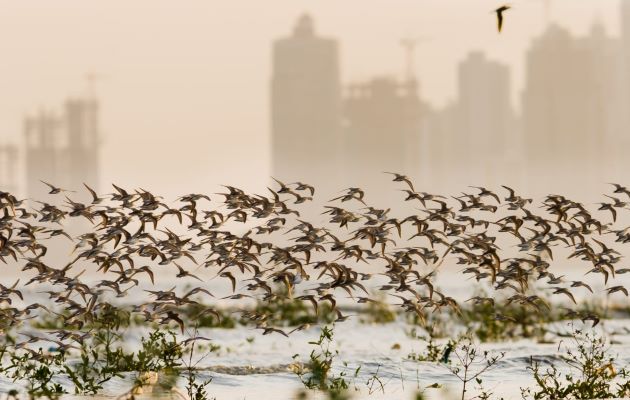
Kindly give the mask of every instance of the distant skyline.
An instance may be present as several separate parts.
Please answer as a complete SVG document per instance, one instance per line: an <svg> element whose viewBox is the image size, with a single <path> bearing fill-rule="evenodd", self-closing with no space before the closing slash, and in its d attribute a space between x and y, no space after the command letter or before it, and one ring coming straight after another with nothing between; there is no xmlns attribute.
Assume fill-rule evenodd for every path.
<svg viewBox="0 0 630 400"><path fill-rule="evenodd" d="M404 54L398 40L406 36L428 37L417 48L415 62L422 99L440 108L456 97L457 64L472 50L483 50L490 59L506 63L512 68L512 99L519 99L523 83L523 59L533 37L540 35L545 25L544 1L512 1L514 9L506 14L505 31L498 36L491 12L497 1L405 0L370 2L285 0L261 3L248 1L192 1L185 4L163 1L138 1L131 4L120 0L87 4L78 0L63 0L47 3L26 0L18 2L0 1L0 49L3 55L0 64L0 142L21 143L23 117L43 107L51 107L86 90L85 74L91 71L101 76L95 86L102 108L102 130L107 139L104 145L103 181L132 185L144 184L176 193L232 181L260 190L270 173L269 146L269 89L271 74L271 42L289 33L296 18L305 11L313 15L319 33L339 40L342 83L347 84L382 75L403 76ZM550 11L551 18L580 36L587 33L593 21L599 18L605 24L608 35L618 36L619 0L554 0ZM220 170L228 162L234 170L226 172ZM234 159L248 160L238 166Z"/></svg>

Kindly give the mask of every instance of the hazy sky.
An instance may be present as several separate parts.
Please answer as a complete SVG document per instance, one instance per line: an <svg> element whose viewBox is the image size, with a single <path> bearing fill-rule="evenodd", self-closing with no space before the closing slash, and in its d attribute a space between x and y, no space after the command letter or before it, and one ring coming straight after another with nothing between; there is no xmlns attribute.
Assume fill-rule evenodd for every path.
<svg viewBox="0 0 630 400"><path fill-rule="evenodd" d="M618 0L553 0L546 14L543 0L514 0L506 18L504 34L498 35L491 10L502 2L489 0L195 0L176 1L154 0L56 0L52 1L0 0L0 141L21 142L22 117L42 106L57 109L66 97L86 92L85 74L90 70L102 76L95 86L102 105L101 123L104 139L103 181L152 188L171 194L206 189L210 185L230 182L259 189L267 182L268 167L270 51L273 39L289 34L299 14L309 11L315 18L317 32L340 40L342 77L345 83L384 74L402 75L405 59L398 40L405 36L426 37L417 50L416 63L423 98L436 105L444 105L455 96L456 65L470 50L483 49L491 57L512 64L516 95L522 85L523 56L532 38L544 29L547 15L578 34L585 34L595 19L603 21L611 35L618 35Z"/></svg>

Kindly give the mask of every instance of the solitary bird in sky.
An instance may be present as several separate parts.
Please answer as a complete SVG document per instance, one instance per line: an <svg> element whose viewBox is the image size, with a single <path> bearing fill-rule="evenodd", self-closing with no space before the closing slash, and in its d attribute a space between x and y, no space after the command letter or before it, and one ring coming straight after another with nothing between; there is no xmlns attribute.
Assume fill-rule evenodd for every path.
<svg viewBox="0 0 630 400"><path fill-rule="evenodd" d="M497 14L498 29L498 33L502 31L503 21L503 13L512 7L508 5L504 5L493 11Z"/></svg>

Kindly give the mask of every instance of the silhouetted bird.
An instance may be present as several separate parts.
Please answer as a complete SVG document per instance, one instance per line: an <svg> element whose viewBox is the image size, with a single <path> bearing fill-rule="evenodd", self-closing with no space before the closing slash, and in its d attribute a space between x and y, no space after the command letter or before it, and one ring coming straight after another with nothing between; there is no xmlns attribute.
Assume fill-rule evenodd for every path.
<svg viewBox="0 0 630 400"><path fill-rule="evenodd" d="M497 17L498 28L498 32L502 32L503 22L503 13L512 7L508 5L504 5L493 11L496 13Z"/></svg>

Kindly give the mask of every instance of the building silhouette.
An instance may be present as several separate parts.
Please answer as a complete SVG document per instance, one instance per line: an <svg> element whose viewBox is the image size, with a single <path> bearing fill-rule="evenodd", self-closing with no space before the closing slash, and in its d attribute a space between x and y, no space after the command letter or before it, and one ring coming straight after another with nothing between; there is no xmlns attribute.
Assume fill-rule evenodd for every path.
<svg viewBox="0 0 630 400"><path fill-rule="evenodd" d="M25 153L26 181L26 190L27 196L33 199L43 199L48 190L40 181L55 182L60 182L56 185L61 185L62 177L58 167L60 155L58 151L61 123L62 121L53 113L41 109L37 115L26 117L24 121Z"/></svg>
<svg viewBox="0 0 630 400"><path fill-rule="evenodd" d="M451 189L455 176L458 182L462 181L460 174L463 167L458 155L465 151L458 140L458 133L457 116L458 108L456 102L452 101L442 108L434 108L426 107L424 119L420 160L421 165L420 176L426 190L444 192Z"/></svg>
<svg viewBox="0 0 630 400"><path fill-rule="evenodd" d="M448 190L462 183L496 186L505 183L519 186L528 183L545 191L540 179L550 175L566 187L581 187L583 183L623 177L629 163L626 155L630 140L630 2L621 2L621 37L609 37L601 23L594 23L588 35L576 37L560 26L550 23L542 34L533 40L525 56L525 85L519 99L519 108L513 107L510 68L487 58L482 52L473 52L460 62L457 71L457 97L439 110L421 102L413 72L414 40L403 40L408 57L405 77L401 80L387 77L376 78L347 86L340 96L337 46L335 41L315 36L312 19L306 15L300 18L291 36L275 42L272 87L273 173L279 177L308 179L318 184L336 181L342 175L345 186L370 186L384 170L411 176L423 186Z"/></svg>
<svg viewBox="0 0 630 400"><path fill-rule="evenodd" d="M510 68L498 62L488 60L482 52L472 52L458 65L458 96L454 112L456 135L451 141L454 145L452 149L452 165L462 173L466 173L471 183L476 181L480 182L495 183L502 178L502 173L505 169L506 151L514 145L517 132L514 113L510 98Z"/></svg>
<svg viewBox="0 0 630 400"><path fill-rule="evenodd" d="M623 71L625 71L622 77L624 81L622 85L625 93L630 94L630 2L624 1L620 1L620 23L621 33L619 46L619 50L622 60L621 62ZM630 103L628 100L629 95L626 95L626 106L630 107Z"/></svg>
<svg viewBox="0 0 630 400"><path fill-rule="evenodd" d="M45 181L69 190L81 190L83 182L96 189L99 184L99 150L98 127L98 104L95 98L70 99L65 102L63 114L43 110L33 116L27 116L24 121L26 180L27 195L33 199L44 199L50 189L40 182Z"/></svg>
<svg viewBox="0 0 630 400"><path fill-rule="evenodd" d="M415 79L410 79L400 82L393 78L376 78L364 83L349 85L344 101L344 125L346 170L348 185L368 185L376 179L385 171L400 173L417 179L419 171L422 128L422 104L418 94L418 86Z"/></svg>
<svg viewBox="0 0 630 400"><path fill-rule="evenodd" d="M614 144L610 147L612 148L614 164L611 169L615 171L615 178L618 179L617 176L625 178L627 173L627 169L630 164L627 156L627 152L630 147L630 134L628 134L630 129L630 2L624 1L620 1L620 20L621 34L615 49L616 53L620 55L619 59L616 64L617 70L619 72L617 76L618 82L617 100L615 110L615 115L619 116L614 120L617 124L609 138Z"/></svg>
<svg viewBox="0 0 630 400"><path fill-rule="evenodd" d="M623 96L620 90L621 68L616 42L607 37L602 26L596 23L587 37L575 38L567 30L551 24L541 37L535 39L527 54L526 85L522 97L522 120L529 174L535 178L546 171L551 171L558 176L597 179L605 170L601 164L613 157L603 150L615 145L615 136L628 125L623 123L622 110Z"/></svg>
<svg viewBox="0 0 630 400"><path fill-rule="evenodd" d="M62 167L67 174L68 179L67 184L69 188L81 189L83 182L98 189L99 183L99 147L98 112L98 102L93 98L84 98L80 99L71 99L66 102L65 109L66 133L68 137L68 144L63 150L65 162Z"/></svg>
<svg viewBox="0 0 630 400"><path fill-rule="evenodd" d="M18 189L17 173L18 169L18 148L13 145L0 145L0 191L9 192L15 194Z"/></svg>
<svg viewBox="0 0 630 400"><path fill-rule="evenodd" d="M272 175L282 180L302 180L316 184L337 188L335 177L339 176L342 142L340 133L341 113L341 91L339 73L338 46L335 40L318 36L315 32L313 19L306 14L299 18L291 36L277 40L273 46L271 94L272 164Z"/></svg>

